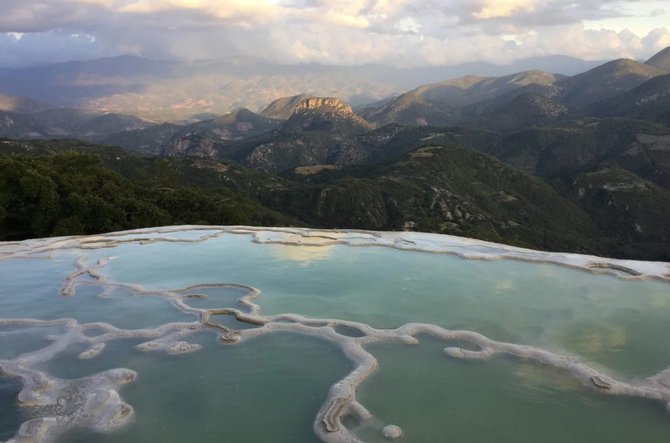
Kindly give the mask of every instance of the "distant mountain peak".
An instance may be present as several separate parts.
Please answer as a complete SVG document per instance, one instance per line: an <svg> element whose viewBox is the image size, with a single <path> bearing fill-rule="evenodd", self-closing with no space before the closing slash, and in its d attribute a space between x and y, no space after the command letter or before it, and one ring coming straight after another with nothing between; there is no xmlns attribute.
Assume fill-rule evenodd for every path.
<svg viewBox="0 0 670 443"><path fill-rule="evenodd" d="M508 76L508 83L523 86L531 85L533 84L546 86L555 84L559 76L539 70L529 70Z"/></svg>
<svg viewBox="0 0 670 443"><path fill-rule="evenodd" d="M391 101L380 106L367 108L362 115L377 126L393 122L399 122L415 125L428 125L441 126L457 124L459 113L455 109L465 106L469 106L499 97L529 87L549 93L551 88L564 77L537 70L524 71L501 77L483 77L472 75L425 85L403 94Z"/></svg>
<svg viewBox="0 0 670 443"><path fill-rule="evenodd" d="M650 79L663 74L664 70L629 59L622 58L608 62L591 70L567 79L563 84L568 90L566 101L570 107L585 107L604 99L608 99L638 86Z"/></svg>
<svg viewBox="0 0 670 443"><path fill-rule="evenodd" d="M202 129L205 128L209 129L226 127L230 126L239 128L235 131L239 130L244 132L255 127L263 127L269 129L278 126L279 122L275 119L260 115L246 108L242 107L223 115L210 120L200 122L197 126ZM222 138L236 138L236 135L228 134ZM248 127L248 129L243 128Z"/></svg>
<svg viewBox="0 0 670 443"><path fill-rule="evenodd" d="M650 78L656 75L660 74L654 67L647 64L644 64L631 59L621 58L603 64L583 74L574 77L584 76L595 73L601 74L618 75L628 75L633 74L635 75L646 76Z"/></svg>
<svg viewBox="0 0 670 443"><path fill-rule="evenodd" d="M367 131L373 128L371 124L355 113L349 105L334 97L309 97L301 101L296 105L294 113L283 128L288 131L298 131L303 130L326 129L337 130L354 133Z"/></svg>
<svg viewBox="0 0 670 443"><path fill-rule="evenodd" d="M489 78L476 75L467 75L460 77L430 84L422 85L411 91L409 91L409 94L422 94L430 90L442 87L450 87L462 89L467 89L488 79Z"/></svg>
<svg viewBox="0 0 670 443"><path fill-rule="evenodd" d="M349 105L334 97L310 97L305 99L304 99L296 106L295 113L298 113L308 111L317 111L334 112L346 114L353 114L353 110Z"/></svg>
<svg viewBox="0 0 670 443"><path fill-rule="evenodd" d="M302 94L294 96L288 97L283 97L275 100L260 111L260 114L266 117L284 120L288 120L293 114L298 104L299 104L306 99L312 97L312 95L306 94Z"/></svg>
<svg viewBox="0 0 670 443"><path fill-rule="evenodd" d="M235 120L239 120L250 119L259 116L247 108L241 107L243 108L238 108L228 114L221 117L222 118L227 116Z"/></svg>
<svg viewBox="0 0 670 443"><path fill-rule="evenodd" d="M670 73L670 45L656 54L648 60L647 60L645 64L652 66Z"/></svg>

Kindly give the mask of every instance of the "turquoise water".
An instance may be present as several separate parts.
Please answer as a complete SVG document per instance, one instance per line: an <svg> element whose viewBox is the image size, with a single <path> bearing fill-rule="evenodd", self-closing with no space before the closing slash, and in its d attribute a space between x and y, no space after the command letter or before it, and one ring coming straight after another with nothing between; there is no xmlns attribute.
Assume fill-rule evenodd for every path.
<svg viewBox="0 0 670 443"><path fill-rule="evenodd" d="M376 345L369 348L379 361L379 370L360 388L358 398L375 415L402 426L405 434L404 442L452 441L485 442L549 443L634 442L667 442L670 434L670 418L664 408L652 402L605 396L597 396L585 391L572 379L559 372L502 358L486 362L453 360L441 353L444 344L425 337L419 346L398 346ZM357 434L370 442L385 442L378 427L368 426L357 430Z"/></svg>
<svg viewBox="0 0 670 443"><path fill-rule="evenodd" d="M212 333L197 340L206 347L197 353L179 356L158 355L138 353L130 347L118 349L101 363L91 359L91 369L100 369L108 365L121 365L136 370L140 375L138 381L121 391L125 400L134 406L138 419L125 430L110 434L99 434L83 431L76 431L64 437L63 441L101 443L161 441L166 443L220 441L243 442L318 442L312 431L312 423L331 385L351 369L351 365L334 346L309 337L281 334L253 339L241 346L218 346ZM69 363L64 360L55 363L54 373L72 376L85 374L85 370L72 371L71 364L77 364L76 355L72 355Z"/></svg>
<svg viewBox="0 0 670 443"><path fill-rule="evenodd" d="M667 284L651 281L625 281L609 275L598 275L550 264L536 264L509 260L495 261L465 260L447 255L395 250L381 247L356 248L344 246L312 248L302 255L298 246L250 244L249 236L229 235L200 244L171 244L159 243L137 247L126 245L115 249L112 255L123 254L123 260L113 259L106 271L112 278L126 282L142 281L148 288L163 289L185 287L201 283L233 282L251 285L263 291L258 301L265 315L292 312L319 318L333 318L360 321L378 328L394 328L408 322L432 323L446 328L475 330L497 340L546 346L553 349L564 349L627 375L635 376L652 375L670 364L670 349L664 335L656 332L670 330L670 290ZM95 253L105 257L110 251L103 250Z"/></svg>
<svg viewBox="0 0 670 443"><path fill-rule="evenodd" d="M53 260L35 259L21 259L0 261L0 318L33 318L33 312L38 312L42 316L48 313L50 309L56 306L54 302L58 297L59 291L63 284L63 278L73 270L73 264L77 256L70 252L61 252ZM52 303L53 306L44 307L43 305Z"/></svg>
<svg viewBox="0 0 670 443"><path fill-rule="evenodd" d="M496 340L535 345L579 356L616 376L644 378L670 366L670 352L666 331L670 330L670 285L661 282L624 280L548 264L536 264L510 260L492 261L464 260L450 255L403 251L380 247L306 247L253 244L250 236L228 234L199 243L126 244L97 250L53 252L53 260L0 260L0 318L75 319L81 323L103 321L125 329L153 328L171 322L196 322L197 315L182 313L166 299L123 288L107 289L85 276L72 297L58 296L64 279L80 255L88 255L89 264L106 257L111 261L101 272L114 282L142 285L147 290L170 290L194 308L240 307L236 300L247 292L239 287L203 287L178 290L195 285L230 283L252 286L263 291L256 301L263 315L295 313L315 318L331 318L363 322L377 328L394 328L409 322L431 323L450 329L472 329ZM281 332L243 340L237 345L220 344L215 333L208 330L183 339L203 348L185 355L138 351L135 347L146 339L111 340L99 356L86 361L77 358L89 345L73 344L36 368L62 379L74 379L117 367L134 369L139 379L120 390L121 397L135 408L136 418L128 428L111 434L98 434L82 429L70 431L59 440L65 442L227 441L244 442L318 442L311 425L331 386L353 368L336 345L317 338ZM502 357L487 361L464 361L448 358L442 351L445 344L423 336L418 346L379 344L367 346L380 363L377 371L358 388L357 399L377 417L376 421L360 426L348 422L363 441L382 442L381 428L390 422L404 428L404 442L460 441L477 442L661 442L670 437L670 416L662 404L644 400L598 395L558 371ZM9 359L50 344L49 335L59 334L59 327L0 327L0 359ZM27 415L15 407L16 380L0 377L0 441L8 439ZM247 328L228 316L216 316L212 320L233 328ZM195 239L211 232L164 234L169 238ZM337 332L356 337L356 331L340 327Z"/></svg>
<svg viewBox="0 0 670 443"><path fill-rule="evenodd" d="M239 303L240 299L248 294L249 290L242 288L219 287L209 288L206 287L202 288L192 288L177 292L184 297L188 306L200 309L214 309L226 307L234 307L245 311L249 311Z"/></svg>
<svg viewBox="0 0 670 443"><path fill-rule="evenodd" d="M27 352L35 351L48 346L51 342L47 339L47 335L60 333L60 328L56 327L8 327L0 326L0 359L14 359Z"/></svg>

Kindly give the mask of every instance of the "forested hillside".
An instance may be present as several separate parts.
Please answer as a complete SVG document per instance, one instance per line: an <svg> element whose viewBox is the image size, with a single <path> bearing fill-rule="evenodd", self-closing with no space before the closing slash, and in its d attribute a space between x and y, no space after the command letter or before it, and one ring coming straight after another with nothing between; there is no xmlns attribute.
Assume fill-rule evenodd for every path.
<svg viewBox="0 0 670 443"><path fill-rule="evenodd" d="M627 171L602 168L593 173L583 173L568 181L547 182L512 167L488 155L451 143L421 147L382 163L355 166L298 168L277 176L226 162L195 158L141 157L118 148L101 147L76 141L5 141L0 159L0 240L13 240L43 236L95 233L142 227L178 224L240 224L270 226L299 226L393 230L409 229L466 236L539 249L654 259L668 259L668 226L662 222L670 209L670 192Z"/></svg>

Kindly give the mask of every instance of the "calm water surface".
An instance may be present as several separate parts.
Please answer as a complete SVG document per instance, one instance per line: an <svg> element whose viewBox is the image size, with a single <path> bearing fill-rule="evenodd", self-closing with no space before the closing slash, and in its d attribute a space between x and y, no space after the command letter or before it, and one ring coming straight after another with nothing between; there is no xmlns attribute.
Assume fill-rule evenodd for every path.
<svg viewBox="0 0 670 443"><path fill-rule="evenodd" d="M576 355L621 377L647 377L669 366L670 286L659 282L633 282L552 265L509 261L473 261L440 254L401 251L380 247L304 247L253 244L250 236L229 234L200 243L127 244L87 252L90 264L101 258L112 258L103 273L115 281L142 284L145 288L175 290L198 284L237 283L260 288L261 314L297 313L316 318L336 318L363 322L378 328L394 328L408 322L434 323L449 329L472 329L497 340L536 345ZM139 352L133 347L140 342L126 339L110 343L100 356L83 362L76 356L86 348L75 344L40 368L60 378L76 378L119 366L138 371L139 380L121 390L121 396L136 409L136 421L123 431L103 436L83 430L68 433L63 442L229 441L240 442L315 442L312 422L331 385L352 368L336 346L315 338L289 334L270 335L248 340L236 346L220 345L214 333L203 333L189 340L203 345L202 351L180 356ZM452 441L457 442L666 442L670 436L670 415L661 404L641 400L600 396L552 370L500 357L487 362L451 360L441 351L445 344L423 337L419 346L373 345L368 348L380 360L377 372L362 385L357 397L380 421L354 430L364 441L384 441L380 428L392 422L405 430L404 442ZM81 322L105 321L126 329L153 327L173 321L196 321L196 316L181 313L161 297L136 296L121 288L105 294L95 283L79 286L76 295L65 299L57 294L65 275L72 271L78 252L55 252L53 260L8 260L0 262L0 318L74 318ZM51 328L27 328L21 331L0 329L0 358L11 358L46 345ZM8 439L24 419L13 400L20 387L15 380L0 377L0 441ZM195 290L210 297L188 301L193 306L209 308L231 305L244 291L234 289ZM197 238L207 233L179 234L182 239Z"/></svg>

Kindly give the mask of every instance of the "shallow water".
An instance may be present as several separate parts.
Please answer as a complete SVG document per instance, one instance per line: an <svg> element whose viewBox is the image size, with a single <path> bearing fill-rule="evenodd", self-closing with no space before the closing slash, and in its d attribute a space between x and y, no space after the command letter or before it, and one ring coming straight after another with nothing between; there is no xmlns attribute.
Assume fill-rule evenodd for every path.
<svg viewBox="0 0 670 443"><path fill-rule="evenodd" d="M292 312L318 318L333 318L360 321L378 328L394 328L409 322L431 323L451 329L468 329L478 331L496 340L539 345L566 350L631 376L650 375L667 367L670 360L670 349L664 335L654 331L670 331L670 289L666 283L651 281L625 281L610 275L598 275L550 264L529 263L511 260L493 261L466 260L449 255L397 250L383 247L350 247L342 245L318 248L301 254L298 246L250 244L248 236L230 235L200 244L175 244L156 243L139 248L127 245L117 248L124 258L112 260L106 272L114 279L127 282L142 282L149 288L163 289L185 287L202 283L231 282L251 285L263 291L259 302L265 315ZM109 251L97 251L103 257Z"/></svg>
<svg viewBox="0 0 670 443"><path fill-rule="evenodd" d="M585 391L577 382L561 373L527 363L523 364L503 357L486 362L451 360L440 351L444 345L433 339L423 338L420 346L404 346L373 345L369 348L379 361L379 370L360 388L358 398L372 413L388 422L401 425L405 434L402 442L452 441L533 443L538 442L555 443L666 442L670 433L670 416L657 404L617 397L595 396ZM381 435L380 426L367 426L357 430L357 434L369 442L387 441Z"/></svg>
<svg viewBox="0 0 670 443"><path fill-rule="evenodd" d="M410 322L430 323L450 329L474 330L495 340L539 346L552 351L574 354L615 376L645 378L670 366L666 331L670 330L670 284L654 281L630 281L555 265L508 260L486 261L462 259L451 255L397 250L385 247L353 247L342 245L314 247L253 243L250 235L228 234L198 242L125 243L108 249L52 251L52 259L12 259L0 261L0 318L75 319L80 323L105 322L125 330L153 328L172 322L197 322L199 314L180 311L170 296L195 309L235 308L248 313L252 310L238 301L249 292L241 287L199 287L195 285L241 284L262 290L257 300L262 315L294 313L309 317L357 321L378 328L395 328ZM304 442L319 441L311 426L332 385L354 367L334 343L306 335L278 333L243 339L238 345L221 344L212 330L185 336L183 340L203 347L198 351L182 355L140 351L135 347L148 339L132 338L110 340L100 355L87 361L78 358L90 345L75 343L34 367L60 379L75 379L116 367L130 368L139 374L138 379L118 392L135 410L135 420L122 430L103 435L84 429L70 430L59 438L62 442L227 441L251 442L280 441ZM380 429L391 422L404 428L403 441L600 442L666 441L670 433L670 415L662 403L647 400L599 395L560 371L501 356L488 361L465 361L449 358L442 351L445 343L422 336L420 345L376 344L366 347L378 360L378 370L359 387L357 398L377 419L357 427L354 419L346 422L363 441L385 441ZM60 327L0 327L0 359L11 359L49 344ZM83 274L72 297L58 295L66 275L75 270L73 262L83 254L91 264L109 258L109 263L98 271L112 282L142 286L146 290L168 291L169 297L143 294L129 287L110 287ZM15 405L16 379L0 378L0 441L8 439L26 417ZM187 231L162 234L129 234L111 239L164 238L194 240L218 231ZM253 326L216 314L211 321L240 331ZM360 331L339 325L335 331L346 337L360 337Z"/></svg>
<svg viewBox="0 0 670 443"><path fill-rule="evenodd" d="M57 333L61 330L56 327L3 327L0 327L0 360L4 359L8 360L18 358L21 354L38 350L50 344L47 336L51 334Z"/></svg>
<svg viewBox="0 0 670 443"><path fill-rule="evenodd" d="M59 291L63 284L63 278L73 270L73 263L78 256L67 251L58 254L53 260L37 259L20 259L0 261L0 318L29 318L34 317L33 312L39 313L40 318L56 306L55 299L59 296Z"/></svg>
<svg viewBox="0 0 670 443"><path fill-rule="evenodd" d="M8 440L13 437L16 431L20 425L26 418L20 409L15 406L15 398L21 387L21 385L18 380L0 376L0 441Z"/></svg>
<svg viewBox="0 0 670 443"><path fill-rule="evenodd" d="M177 356L142 354L129 347L114 349L114 356L107 352L106 365L120 365L136 370L140 375L138 381L121 391L124 398L135 407L138 419L125 430L109 434L97 434L85 431L76 431L64 437L63 441L100 443L157 441L171 443L194 441L271 442L275 441L300 442L318 441L311 430L314 418L332 383L346 374L352 366L333 346L312 338L295 335L276 335L253 339L241 346L225 346L217 344L213 334L207 334L196 340L206 347L195 354ZM67 367L66 362L61 361L56 373L76 376ZM72 355L70 363L77 364L76 355ZM96 363L96 369L106 366Z"/></svg>

